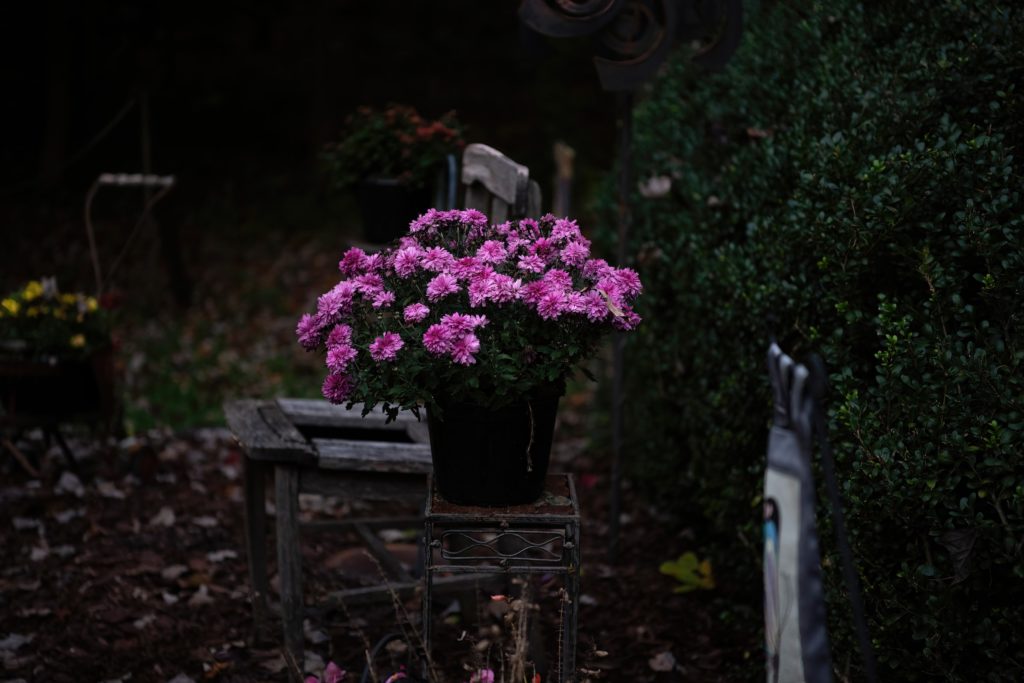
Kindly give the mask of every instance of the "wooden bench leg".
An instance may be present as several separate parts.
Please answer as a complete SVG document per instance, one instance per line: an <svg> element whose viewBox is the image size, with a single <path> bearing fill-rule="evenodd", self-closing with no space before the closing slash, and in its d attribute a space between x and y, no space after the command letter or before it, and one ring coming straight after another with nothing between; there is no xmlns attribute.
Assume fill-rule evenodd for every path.
<svg viewBox="0 0 1024 683"><path fill-rule="evenodd" d="M265 500L267 465L245 457L244 467L245 541L248 563L254 624L257 638L261 639L266 633L269 622L269 585L267 565L266 540L267 529Z"/></svg>
<svg viewBox="0 0 1024 683"><path fill-rule="evenodd" d="M301 681L304 663L303 642L303 616L304 604L302 590L302 573L299 532L298 471L295 467L278 465L275 472L275 491L278 573L280 584L285 656L292 679Z"/></svg>

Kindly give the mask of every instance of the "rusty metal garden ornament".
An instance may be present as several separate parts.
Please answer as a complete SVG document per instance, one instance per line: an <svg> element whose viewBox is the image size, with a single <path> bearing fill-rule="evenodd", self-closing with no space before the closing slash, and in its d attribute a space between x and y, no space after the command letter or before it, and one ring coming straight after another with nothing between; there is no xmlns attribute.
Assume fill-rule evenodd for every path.
<svg viewBox="0 0 1024 683"><path fill-rule="evenodd" d="M611 92L631 91L652 76L669 55L677 40L694 41L699 45L693 57L695 62L708 69L721 69L738 47L742 24L742 0L524 0L519 11L521 20L540 34L555 37L596 36L598 43L594 61L602 87Z"/></svg>

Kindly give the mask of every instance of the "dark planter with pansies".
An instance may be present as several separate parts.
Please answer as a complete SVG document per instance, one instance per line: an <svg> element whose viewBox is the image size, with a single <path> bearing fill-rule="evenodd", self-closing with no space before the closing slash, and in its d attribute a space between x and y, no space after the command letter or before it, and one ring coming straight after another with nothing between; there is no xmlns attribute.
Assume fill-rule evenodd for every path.
<svg viewBox="0 0 1024 683"><path fill-rule="evenodd" d="M30 281L0 300L0 424L21 427L50 426L74 419L86 419L102 423L106 429L114 427L115 403L115 379L113 349L107 314L96 298L82 293L62 293L53 277Z"/></svg>

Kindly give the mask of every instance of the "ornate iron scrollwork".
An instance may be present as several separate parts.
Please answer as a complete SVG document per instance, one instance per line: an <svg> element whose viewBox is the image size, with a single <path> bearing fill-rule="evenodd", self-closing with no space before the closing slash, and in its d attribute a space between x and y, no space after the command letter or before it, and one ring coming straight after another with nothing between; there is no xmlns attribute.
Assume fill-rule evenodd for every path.
<svg viewBox="0 0 1024 683"><path fill-rule="evenodd" d="M614 19L628 0L527 0L520 5L519 14L522 21L539 33L553 37L573 37L593 34Z"/></svg>
<svg viewBox="0 0 1024 683"><path fill-rule="evenodd" d="M694 61L709 69L722 68L738 47L742 24L742 0L523 0L519 12L521 20L539 33L553 37L596 35L600 51L594 59L602 87L611 91L631 91L652 75L668 56L677 37L699 42Z"/></svg>
<svg viewBox="0 0 1024 683"><path fill-rule="evenodd" d="M531 562L558 562L562 560L562 548L565 541L563 532L528 530L524 529L487 531L479 529L449 529L442 532L441 551L442 558L449 561L494 560L527 560Z"/></svg>

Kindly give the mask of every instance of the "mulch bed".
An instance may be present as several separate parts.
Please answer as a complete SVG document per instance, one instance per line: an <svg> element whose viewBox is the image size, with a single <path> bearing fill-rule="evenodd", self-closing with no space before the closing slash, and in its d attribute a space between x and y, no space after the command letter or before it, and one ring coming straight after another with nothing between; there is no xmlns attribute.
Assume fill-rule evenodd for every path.
<svg viewBox="0 0 1024 683"><path fill-rule="evenodd" d="M0 676L9 681L286 681L277 632L259 637L253 633L242 532L241 452L225 429L206 429L183 433L157 432L106 445L83 437L71 441L81 464L76 475L57 452L42 454L40 479L32 479L7 455L0 456L3 481L0 491L0 542L4 560L0 572ZM579 628L580 680L635 681L728 681L729 662L757 656L757 623L738 641L715 617L713 592L673 594L673 580L657 571L660 563L694 547L692 532L641 504L627 490L619 562L607 562L607 482L602 465L588 457L578 418L564 418L554 466L576 472L584 514L582 600ZM317 674L332 659L358 679L366 643L397 627L395 606L352 607L348 613L320 614L307 623L307 671ZM434 626L447 681L468 681L466 668L486 662L497 670L500 611L485 598L475 606L454 604ZM374 571L347 534L305 534L306 598L312 602L329 590L375 581ZM310 519L350 513L377 514L382 511L313 495L302 501ZM557 586L551 580L534 588L542 624L557 625ZM415 616L416 601L403 606Z"/></svg>

